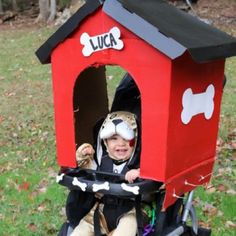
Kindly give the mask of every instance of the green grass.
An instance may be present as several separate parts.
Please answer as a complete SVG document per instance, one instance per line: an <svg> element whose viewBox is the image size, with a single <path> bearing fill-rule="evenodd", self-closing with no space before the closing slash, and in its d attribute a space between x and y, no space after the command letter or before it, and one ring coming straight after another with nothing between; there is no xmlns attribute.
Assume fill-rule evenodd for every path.
<svg viewBox="0 0 236 236"><path fill-rule="evenodd" d="M50 65L41 65L34 54L36 50L54 30L49 28L18 29L0 31L0 161L0 236L17 235L21 236L34 235L55 235L65 219L64 208L67 194L67 190L55 183L55 178L58 168L56 161L51 77ZM223 235L234 236L233 229L224 225L228 220L236 223L236 219L233 208L236 204L234 195L224 193L228 190L235 190L235 150L230 146L235 137L230 135L236 127L236 57L228 60L226 68L226 73L228 80L225 90L221 115L220 136L223 142L215 170L212 184L216 189L212 192L199 188L195 196L201 223L213 228L213 235L218 236ZM114 92L117 82L124 73L119 67L107 67L109 94L110 98ZM208 204L218 208L216 213L201 210ZM226 191L219 191L220 184L226 187Z"/></svg>
<svg viewBox="0 0 236 236"><path fill-rule="evenodd" d="M59 216L65 199L63 190L55 184L55 177L57 170L55 154L55 146L51 81L50 74L50 66L41 66L34 54L35 51L53 30L54 29L43 28L45 29L30 29L12 30L0 32L0 92L1 96L0 115L0 152L1 156L0 163L0 198L1 202L0 209L0 235L55 235L62 220Z"/></svg>

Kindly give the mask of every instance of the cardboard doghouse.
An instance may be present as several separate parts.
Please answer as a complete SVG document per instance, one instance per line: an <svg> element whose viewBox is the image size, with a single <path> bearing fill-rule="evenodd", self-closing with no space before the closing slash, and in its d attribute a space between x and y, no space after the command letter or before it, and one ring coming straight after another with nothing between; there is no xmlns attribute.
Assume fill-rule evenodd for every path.
<svg viewBox="0 0 236 236"><path fill-rule="evenodd" d="M141 124L142 128L141 177L163 182L166 189L166 196L164 208L173 203L177 197L209 181L215 159L221 99L223 90L225 58L236 55L236 39L217 29L178 9L161 0L89 0L35 52L42 64L51 63L54 95L57 156L59 165L65 167L76 167L75 153L77 145L87 141L93 143L92 128L98 119L108 113L108 103L106 87L106 65L118 65L127 71L135 80L141 95Z"/></svg>

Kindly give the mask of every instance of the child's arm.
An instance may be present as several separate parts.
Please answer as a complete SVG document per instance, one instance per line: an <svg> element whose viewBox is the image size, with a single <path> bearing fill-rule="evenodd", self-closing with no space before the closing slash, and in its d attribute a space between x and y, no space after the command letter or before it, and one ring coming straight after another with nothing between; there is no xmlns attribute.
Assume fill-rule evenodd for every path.
<svg viewBox="0 0 236 236"><path fill-rule="evenodd" d="M135 179L137 179L140 175L140 169L133 169L129 170L125 175L125 179L130 183L133 183Z"/></svg>

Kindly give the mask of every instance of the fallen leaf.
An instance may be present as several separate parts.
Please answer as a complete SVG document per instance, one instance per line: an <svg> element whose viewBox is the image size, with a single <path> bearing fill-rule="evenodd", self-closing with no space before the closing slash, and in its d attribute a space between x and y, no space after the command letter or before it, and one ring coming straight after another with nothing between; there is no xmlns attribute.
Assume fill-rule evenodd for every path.
<svg viewBox="0 0 236 236"><path fill-rule="evenodd" d="M217 187L217 191L218 190L221 192L225 192L227 188L225 185L221 184L220 183Z"/></svg>
<svg viewBox="0 0 236 236"><path fill-rule="evenodd" d="M66 211L65 207L62 207L60 211L59 212L60 217L61 216L65 216L66 215Z"/></svg>
<svg viewBox="0 0 236 236"><path fill-rule="evenodd" d="M0 220L3 220L4 218L3 214L0 213Z"/></svg>
<svg viewBox="0 0 236 236"><path fill-rule="evenodd" d="M234 222L230 221L226 221L225 225L226 225L227 228L236 228L236 224Z"/></svg>
<svg viewBox="0 0 236 236"><path fill-rule="evenodd" d="M221 211L218 211L217 216L219 217L221 217L225 214Z"/></svg>
<svg viewBox="0 0 236 236"><path fill-rule="evenodd" d="M226 191L226 193L232 195L236 195L236 191L232 189L230 189Z"/></svg>
<svg viewBox="0 0 236 236"><path fill-rule="evenodd" d="M4 117L0 115L0 122L1 124L4 120Z"/></svg>
<svg viewBox="0 0 236 236"><path fill-rule="evenodd" d="M218 214L218 209L212 205L207 203L206 203L204 207L203 206L203 211L206 215L210 216L214 216Z"/></svg>
<svg viewBox="0 0 236 236"><path fill-rule="evenodd" d="M108 75L107 78L109 80L111 80L115 77L112 75Z"/></svg>
<svg viewBox="0 0 236 236"><path fill-rule="evenodd" d="M215 193L216 192L216 188L212 186L208 186L210 187L207 187L206 192L209 193Z"/></svg>
<svg viewBox="0 0 236 236"><path fill-rule="evenodd" d="M39 212L42 212L46 210L46 206L44 204L40 204L37 209L38 209Z"/></svg>
<svg viewBox="0 0 236 236"><path fill-rule="evenodd" d="M19 190L22 191L22 190L26 191L29 190L30 184L29 182L25 182L23 183L19 186Z"/></svg>
<svg viewBox="0 0 236 236"><path fill-rule="evenodd" d="M36 232L37 231L37 227L34 223L30 223L28 226L28 229L33 232Z"/></svg>
<svg viewBox="0 0 236 236"><path fill-rule="evenodd" d="M212 228L211 227L210 223L206 221L199 220L199 222L198 222L200 227L208 229Z"/></svg>
<svg viewBox="0 0 236 236"><path fill-rule="evenodd" d="M231 143L230 141L230 145L231 149L236 149L236 141L232 141Z"/></svg>
<svg viewBox="0 0 236 236"><path fill-rule="evenodd" d="M217 141L216 149L217 153L221 151L224 143L222 139L220 137Z"/></svg>

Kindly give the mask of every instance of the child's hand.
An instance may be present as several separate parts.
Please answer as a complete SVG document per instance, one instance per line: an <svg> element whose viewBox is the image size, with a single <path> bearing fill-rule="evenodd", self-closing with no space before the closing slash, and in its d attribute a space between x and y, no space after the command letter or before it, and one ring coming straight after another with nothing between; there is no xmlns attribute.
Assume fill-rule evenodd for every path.
<svg viewBox="0 0 236 236"><path fill-rule="evenodd" d="M135 179L137 179L140 175L140 169L132 169L128 171L125 175L125 181L126 179L129 183L133 183Z"/></svg>

